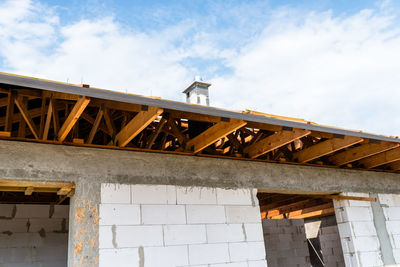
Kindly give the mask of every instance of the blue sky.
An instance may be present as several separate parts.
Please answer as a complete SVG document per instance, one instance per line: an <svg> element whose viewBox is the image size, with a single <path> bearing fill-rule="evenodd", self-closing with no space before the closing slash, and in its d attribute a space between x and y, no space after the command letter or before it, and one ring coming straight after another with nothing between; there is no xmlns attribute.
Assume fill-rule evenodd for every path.
<svg viewBox="0 0 400 267"><path fill-rule="evenodd" d="M268 113L298 117L324 124L399 136L400 128L400 112L400 74L400 1L347 1L341 0L299 1L183 1L49 0L0 0L0 71L9 72L75 83L83 82L97 87L139 94L160 96L167 99L185 100L181 92L192 80L195 75L200 75L213 84L210 90L212 105L237 110L251 109Z"/></svg>

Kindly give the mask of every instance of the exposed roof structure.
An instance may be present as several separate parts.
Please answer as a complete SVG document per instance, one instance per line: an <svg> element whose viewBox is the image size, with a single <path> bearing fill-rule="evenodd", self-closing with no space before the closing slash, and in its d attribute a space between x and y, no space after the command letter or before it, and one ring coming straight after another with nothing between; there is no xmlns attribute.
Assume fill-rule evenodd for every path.
<svg viewBox="0 0 400 267"><path fill-rule="evenodd" d="M385 136L319 125L308 121L250 111L239 112L222 109L117 92L3 73L0 73L0 132L1 138L13 140L24 140L71 145L90 146L106 148L175 153L190 155L219 157L260 161L358 169L388 171L400 171L400 140L396 137Z"/></svg>

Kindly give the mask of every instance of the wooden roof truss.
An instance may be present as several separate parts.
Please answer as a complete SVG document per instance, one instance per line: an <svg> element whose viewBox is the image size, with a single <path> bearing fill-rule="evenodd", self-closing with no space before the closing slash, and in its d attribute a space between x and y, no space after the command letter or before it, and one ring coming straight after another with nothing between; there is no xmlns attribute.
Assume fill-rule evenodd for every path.
<svg viewBox="0 0 400 267"><path fill-rule="evenodd" d="M9 85L5 85L0 88L0 139L27 140L42 142L108 148L162 152L274 162L359 169L399 172L400 168L400 143L368 139L346 135L342 135L254 122L149 106L120 102L71 94L35 89L21 88Z"/></svg>

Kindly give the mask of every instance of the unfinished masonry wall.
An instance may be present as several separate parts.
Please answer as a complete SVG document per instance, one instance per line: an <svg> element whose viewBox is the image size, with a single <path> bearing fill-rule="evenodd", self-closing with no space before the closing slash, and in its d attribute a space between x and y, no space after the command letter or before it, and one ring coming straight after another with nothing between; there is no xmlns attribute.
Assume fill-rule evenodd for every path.
<svg viewBox="0 0 400 267"><path fill-rule="evenodd" d="M372 196L377 198L377 202L351 201L347 200L338 202L334 201L336 215L345 261L347 267L362 266L397 266L400 262L400 195L388 194L377 194L347 193L344 195L356 195L366 197Z"/></svg>
<svg viewBox="0 0 400 267"><path fill-rule="evenodd" d="M322 255L323 256L324 266L329 267L341 267L345 266L342 248L341 246L341 242L339 234L337 225L333 225L327 226L321 225L318 236Z"/></svg>
<svg viewBox="0 0 400 267"><path fill-rule="evenodd" d="M227 266L260 267L266 267L265 253L259 208L255 189L240 189L230 190L218 188L202 187L188 187L165 185L136 185L102 184L99 225L99 266L138 266L142 267L195 266Z"/></svg>
<svg viewBox="0 0 400 267"><path fill-rule="evenodd" d="M310 266L310 259L303 219L264 219L262 222L266 252L266 256L269 267L278 267L283 266L292 267L303 267Z"/></svg>
<svg viewBox="0 0 400 267"><path fill-rule="evenodd" d="M0 266L31 267L31 266L52 267L65 267L67 264L68 238L68 220L69 206L29 205L0 204Z"/></svg>

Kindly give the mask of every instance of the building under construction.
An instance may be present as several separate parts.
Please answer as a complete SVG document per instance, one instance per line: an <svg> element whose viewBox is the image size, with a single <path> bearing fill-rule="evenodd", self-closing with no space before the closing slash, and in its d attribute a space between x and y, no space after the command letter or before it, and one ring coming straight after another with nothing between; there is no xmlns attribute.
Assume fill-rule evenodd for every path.
<svg viewBox="0 0 400 267"><path fill-rule="evenodd" d="M238 112L208 106L208 83L196 80L185 91L189 104L92 88L88 85L76 85L0 73L0 266L133 266L148 267L205 266L209 267L314 266L400 266L400 142L399 138L323 126L308 121L249 111Z"/></svg>

